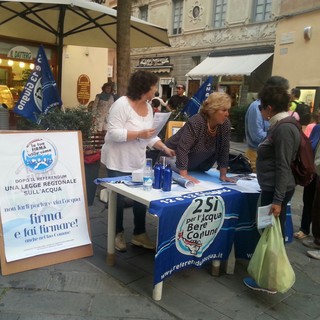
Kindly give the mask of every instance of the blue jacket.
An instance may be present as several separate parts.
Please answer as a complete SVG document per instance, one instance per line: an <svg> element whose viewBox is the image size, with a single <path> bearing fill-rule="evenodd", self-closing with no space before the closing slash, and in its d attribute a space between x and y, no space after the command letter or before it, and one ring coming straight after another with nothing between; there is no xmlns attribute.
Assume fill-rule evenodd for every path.
<svg viewBox="0 0 320 320"><path fill-rule="evenodd" d="M269 127L269 121L264 120L259 109L260 100L256 100L250 104L245 116L245 126L246 142L249 147L256 150L258 146L265 138L267 134L267 131Z"/></svg>
<svg viewBox="0 0 320 320"><path fill-rule="evenodd" d="M315 151L317 144L320 139L320 124L317 124L312 130L309 138L310 138L312 146L313 151Z"/></svg>

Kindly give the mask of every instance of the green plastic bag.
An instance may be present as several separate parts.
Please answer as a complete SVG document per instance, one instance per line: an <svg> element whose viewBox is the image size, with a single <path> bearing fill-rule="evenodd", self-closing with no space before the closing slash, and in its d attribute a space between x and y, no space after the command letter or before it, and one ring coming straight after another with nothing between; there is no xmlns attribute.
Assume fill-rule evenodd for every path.
<svg viewBox="0 0 320 320"><path fill-rule="evenodd" d="M266 228L263 232L258 243L251 259L249 263L247 271L260 287L277 291L278 292L283 293L289 290L293 285L295 281L295 274L286 253L281 230L280 222L277 217L274 221L274 225Z"/></svg>

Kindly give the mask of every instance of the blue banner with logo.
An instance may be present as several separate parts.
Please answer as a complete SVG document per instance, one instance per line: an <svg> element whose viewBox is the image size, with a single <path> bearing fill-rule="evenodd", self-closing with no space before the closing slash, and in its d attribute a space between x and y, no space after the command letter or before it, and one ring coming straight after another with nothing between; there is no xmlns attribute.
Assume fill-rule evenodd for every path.
<svg viewBox="0 0 320 320"><path fill-rule="evenodd" d="M52 108L62 105L62 102L46 56L43 46L40 46L36 59L34 68L31 72L30 75L17 103L14 108L14 112L37 123L39 114L48 112Z"/></svg>
<svg viewBox="0 0 320 320"><path fill-rule="evenodd" d="M240 251L240 255L251 255L259 238L259 234L255 226L255 216L258 194L247 194L227 188L186 194L175 198L167 198L150 202L149 212L158 216L159 220L158 241L157 251L155 259L154 285L160 282L177 271L191 266L198 267L213 260L227 260L236 237L240 242L240 244L235 244ZM239 230L240 234L236 236L239 219L241 219L241 223L240 227L247 223L253 225L250 232L246 230ZM241 241L241 233L256 235L251 240L246 237L245 241Z"/></svg>
<svg viewBox="0 0 320 320"><path fill-rule="evenodd" d="M212 91L212 87L213 77L209 76L207 80L203 83L194 96L191 98L182 111L182 113L185 113L190 117L195 114L199 112L198 111L204 100L205 101L206 100Z"/></svg>

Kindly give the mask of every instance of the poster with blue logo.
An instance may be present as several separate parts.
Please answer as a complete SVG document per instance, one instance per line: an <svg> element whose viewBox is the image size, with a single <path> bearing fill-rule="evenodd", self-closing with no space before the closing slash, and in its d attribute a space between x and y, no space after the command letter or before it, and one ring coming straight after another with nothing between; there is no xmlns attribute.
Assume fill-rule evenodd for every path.
<svg viewBox="0 0 320 320"><path fill-rule="evenodd" d="M79 144L77 132L35 132L11 133L1 134L0 145L1 150L5 150L0 159L0 205L2 229L4 245L4 254L6 262L10 262L54 252L91 244L88 228L86 206L84 194Z"/></svg>

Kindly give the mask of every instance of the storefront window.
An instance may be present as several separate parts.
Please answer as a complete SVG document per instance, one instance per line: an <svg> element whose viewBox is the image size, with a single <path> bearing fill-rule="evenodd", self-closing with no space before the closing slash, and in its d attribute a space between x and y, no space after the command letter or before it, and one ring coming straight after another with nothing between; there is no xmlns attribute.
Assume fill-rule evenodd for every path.
<svg viewBox="0 0 320 320"><path fill-rule="evenodd" d="M314 104L316 93L316 89L300 88L301 92L301 94L299 100L304 102L308 105L310 106L312 112L317 106L314 105Z"/></svg>
<svg viewBox="0 0 320 320"><path fill-rule="evenodd" d="M31 62L22 61L4 58L1 58L0 67L0 84L5 85L9 87L12 93L15 102L17 101L22 90L28 78L31 71L34 67L33 61Z"/></svg>
<svg viewBox="0 0 320 320"><path fill-rule="evenodd" d="M0 85L4 85L10 88L15 104L17 102L27 80L30 74L34 68L34 60L37 54L38 48L33 46L26 46L9 43L5 42L0 42ZM52 54L51 50L49 48L46 52L48 60L51 60Z"/></svg>

